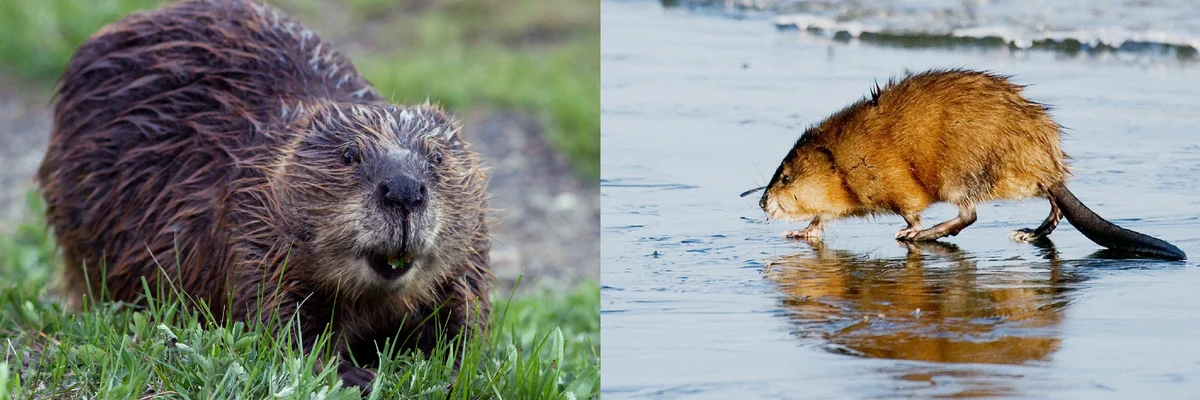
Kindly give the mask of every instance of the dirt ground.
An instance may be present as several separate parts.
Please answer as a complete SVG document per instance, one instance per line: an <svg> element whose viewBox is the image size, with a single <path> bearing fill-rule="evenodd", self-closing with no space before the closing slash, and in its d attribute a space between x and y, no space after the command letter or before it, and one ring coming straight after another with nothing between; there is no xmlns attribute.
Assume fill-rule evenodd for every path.
<svg viewBox="0 0 1200 400"><path fill-rule="evenodd" d="M599 182L583 182L574 173L565 158L552 149L544 139L538 122L525 114L506 112L468 112L459 116L464 122L464 134L474 150L481 153L489 170L490 207L496 220L493 229L492 267L498 278L498 294L506 294L523 273L522 289L569 286L589 279L599 281ZM46 149L51 123L50 106L43 95L12 78L0 74L0 219L0 232L8 231L20 220L28 217L27 198L33 186L33 177Z"/></svg>
<svg viewBox="0 0 1200 400"><path fill-rule="evenodd" d="M503 285L512 284L524 270L525 277L521 287L532 286L572 284L589 279L599 282L600 254L599 230L600 202L598 182L585 183L579 180L563 156L548 146L537 123L527 116L513 113L495 113L469 118L464 128L464 134L474 149L482 154L489 171L490 206L497 220L493 233L492 264Z"/></svg>

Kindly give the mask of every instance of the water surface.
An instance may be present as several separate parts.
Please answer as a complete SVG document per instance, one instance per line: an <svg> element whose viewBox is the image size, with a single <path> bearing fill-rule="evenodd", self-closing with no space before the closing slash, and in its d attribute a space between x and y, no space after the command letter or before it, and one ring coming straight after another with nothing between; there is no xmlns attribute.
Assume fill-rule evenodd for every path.
<svg viewBox="0 0 1200 400"><path fill-rule="evenodd" d="M1107 57L1006 49L912 50L838 42L799 31L778 31L768 20L728 18L641 2L602 3L602 330L604 398L876 398L985 395L1021 398L1178 398L1200 392L1200 272L1200 120L1200 68L1177 57ZM1184 262L1119 259L1087 240L1065 221L1047 243L1035 245L1008 240L1009 230L1037 225L1049 210L1045 201L990 203L978 207L979 222L939 244L905 245L890 238L904 224L898 216L833 222L821 243L787 240L778 233L804 224L766 223L753 197L739 198L739 192L764 184L803 129L866 94L876 80L935 67L965 67L1011 74L1031 99L1054 105L1053 117L1068 128L1063 147L1073 158L1072 192L1101 215L1121 225L1168 240L1194 257ZM955 209L941 204L924 213L928 223L953 217Z"/></svg>

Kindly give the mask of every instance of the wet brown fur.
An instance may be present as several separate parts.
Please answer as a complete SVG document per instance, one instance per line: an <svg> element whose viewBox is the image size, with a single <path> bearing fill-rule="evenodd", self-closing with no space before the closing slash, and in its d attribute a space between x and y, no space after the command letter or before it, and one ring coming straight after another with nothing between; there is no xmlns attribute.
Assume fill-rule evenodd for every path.
<svg viewBox="0 0 1200 400"><path fill-rule="evenodd" d="M487 319L490 276L484 176L477 157L459 137L459 127L434 106L403 107L386 104L347 59L311 31L272 7L241 0L192 0L133 15L97 31L74 55L60 82L51 144L38 174L40 191L47 203L46 218L55 231L65 262L65 283L74 300L106 292L111 300L141 301L144 278L151 288L169 285L210 306L218 320L259 320L277 313L284 322L298 317L300 334L313 337L330 326L339 353L367 363L376 359L375 344L389 338L429 353L438 334L452 336L479 328ZM370 238L396 235L376 223L360 183L379 177L381 167L371 161L400 148L422 156L438 154L437 162L412 158L414 165L431 165L423 178L430 186L429 240L420 265L397 283L386 283L347 262ZM362 167L348 167L339 162L348 140L362 152ZM365 385L373 374L342 364L343 376L350 384Z"/></svg>
<svg viewBox="0 0 1200 400"><path fill-rule="evenodd" d="M975 71L951 70L920 73L876 89L870 96L849 106L806 131L782 163L759 203L774 218L814 220L810 228L794 234L798 236L819 236L823 221L844 217L899 213L909 222L910 236L920 228L919 213L935 202L946 202L959 206L960 215L974 217L974 205L981 202L1005 199L1048 198L1048 188L1064 183L1069 174L1065 155L1060 147L1060 127L1047 115L1047 106L1022 98L1020 86L1011 83L1004 77ZM939 233L954 235L959 231L953 230Z"/></svg>

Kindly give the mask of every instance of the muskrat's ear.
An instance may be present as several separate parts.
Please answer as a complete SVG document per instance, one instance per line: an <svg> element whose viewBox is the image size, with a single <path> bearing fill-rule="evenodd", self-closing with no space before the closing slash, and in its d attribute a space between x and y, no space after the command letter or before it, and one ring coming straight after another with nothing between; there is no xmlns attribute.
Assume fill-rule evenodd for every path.
<svg viewBox="0 0 1200 400"><path fill-rule="evenodd" d="M830 164L835 164L834 154L830 149L824 146L817 146L816 149L819 153L823 155Z"/></svg>

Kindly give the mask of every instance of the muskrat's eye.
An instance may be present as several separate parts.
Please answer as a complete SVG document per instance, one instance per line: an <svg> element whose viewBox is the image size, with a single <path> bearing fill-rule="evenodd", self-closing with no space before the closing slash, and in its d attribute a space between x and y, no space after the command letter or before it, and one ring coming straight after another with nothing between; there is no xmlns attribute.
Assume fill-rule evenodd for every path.
<svg viewBox="0 0 1200 400"><path fill-rule="evenodd" d="M352 145L347 147L342 156L342 161L344 165L349 166L353 165L359 161L357 149Z"/></svg>
<svg viewBox="0 0 1200 400"><path fill-rule="evenodd" d="M433 158L434 163L439 165L442 163L443 157L441 153L439 152L435 152Z"/></svg>
<svg viewBox="0 0 1200 400"><path fill-rule="evenodd" d="M786 184L788 184L791 180L790 176L784 175L782 176L781 177L781 183Z"/></svg>

